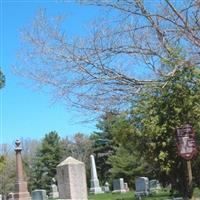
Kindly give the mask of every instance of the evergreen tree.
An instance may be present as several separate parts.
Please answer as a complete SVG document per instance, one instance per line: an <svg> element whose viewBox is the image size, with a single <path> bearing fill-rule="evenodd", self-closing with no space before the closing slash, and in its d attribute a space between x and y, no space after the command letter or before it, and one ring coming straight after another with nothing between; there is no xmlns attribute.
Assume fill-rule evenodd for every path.
<svg viewBox="0 0 200 200"><path fill-rule="evenodd" d="M113 139L112 132L112 127L116 120L116 117L119 113L115 111L109 111L102 115L100 120L99 121L96 126L101 131L97 132L94 132L90 137L91 142L92 140L93 146L93 152L95 156L95 160L99 178L103 185L106 181L111 181L111 175L110 171L111 167L111 164L107 163L107 162L109 155L113 155L115 151L116 144Z"/></svg>
<svg viewBox="0 0 200 200"><path fill-rule="evenodd" d="M118 178L123 177L126 183L127 182L129 186L129 187L133 188L134 186L134 181L137 176L144 176L145 161L144 161L143 157L141 157L139 158L137 151L135 151L134 145L132 150L128 149L123 146L121 146L117 148L116 154L112 155L109 156L107 162L107 163L111 165L111 167L110 171L112 180L115 178Z"/></svg>
<svg viewBox="0 0 200 200"><path fill-rule="evenodd" d="M48 192L50 191L50 187L52 180L52 178L54 178L56 174L56 167L59 163L61 161L62 155L62 151L60 143L60 138L58 134L54 131L51 132L45 135L44 139L42 141L41 145L36 154L36 158L35 158L33 166L31 168L32 173L31 174L30 181L30 185L31 189L37 189L39 188L44 189Z"/></svg>
<svg viewBox="0 0 200 200"><path fill-rule="evenodd" d="M0 69L0 90L5 84L5 77L2 71Z"/></svg>
<svg viewBox="0 0 200 200"><path fill-rule="evenodd" d="M113 180L113 178L123 177L127 183L128 181L129 186L133 186L135 176L144 175L144 169L145 163L141 156L139 157L137 152L136 147L134 132L134 128L131 123L130 119L126 113L112 112L107 112L102 118L97 126L102 131L95 134L97 135L93 135L93 139L95 138L94 152L96 155L96 161L98 172L100 176L103 181Z"/></svg>

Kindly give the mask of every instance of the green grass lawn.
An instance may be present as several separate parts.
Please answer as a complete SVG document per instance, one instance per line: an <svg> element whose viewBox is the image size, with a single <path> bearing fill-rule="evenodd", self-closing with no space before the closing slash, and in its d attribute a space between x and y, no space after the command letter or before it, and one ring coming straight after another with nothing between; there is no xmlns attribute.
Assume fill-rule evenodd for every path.
<svg viewBox="0 0 200 200"><path fill-rule="evenodd" d="M133 190L129 192L120 194L115 194L109 193L93 195L89 195L88 200L136 200ZM143 200L164 200L171 199L173 198L169 196L169 191L165 190L161 190L158 194L156 194L146 197L143 198ZM195 197L196 197L200 198L200 191L199 189L195 189L194 192ZM50 199L48 200L52 200L54 199Z"/></svg>
<svg viewBox="0 0 200 200"><path fill-rule="evenodd" d="M133 191L129 192L120 194L114 194L110 193L102 194L93 195L89 195L89 200L136 200L135 196ZM165 190L163 190L156 194L146 197L144 197L143 200L164 200L171 199L173 198L169 196L169 191ZM200 197L200 191L199 189L195 189L194 192L195 197Z"/></svg>
<svg viewBox="0 0 200 200"><path fill-rule="evenodd" d="M89 195L89 200L118 200L116 199L121 200L134 200L136 199L133 191L129 192L120 194L113 194L109 193L105 194ZM151 196L143 198L143 199L154 200L165 200L170 198L169 196L169 192L167 191L162 191L158 194L155 194Z"/></svg>
<svg viewBox="0 0 200 200"><path fill-rule="evenodd" d="M134 198L134 193L132 192L126 192L128 193L117 194L107 193L103 194L89 195L89 200L114 200L118 199L122 200L120 199L127 200L133 200Z"/></svg>

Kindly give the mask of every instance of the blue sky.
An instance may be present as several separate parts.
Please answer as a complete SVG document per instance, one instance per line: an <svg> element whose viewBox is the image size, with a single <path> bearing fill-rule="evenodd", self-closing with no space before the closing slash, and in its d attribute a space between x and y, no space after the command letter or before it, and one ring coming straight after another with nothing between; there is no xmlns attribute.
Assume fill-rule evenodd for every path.
<svg viewBox="0 0 200 200"><path fill-rule="evenodd" d="M0 133L1 131L0 143L11 143L18 138L26 138L41 139L45 134L52 130L56 130L61 137L69 136L69 137L78 132L88 134L97 129L95 127L96 122L86 124L77 122L82 120L76 112L67 110L61 103L52 104L50 95L32 89L25 86L22 78L17 76L12 73L11 67L16 61L16 54L20 47L19 32L20 28L29 25L40 8L45 8L48 15L51 15L64 13L68 15L68 20L65 27L71 32L67 34L76 35L83 34L86 29L86 25L91 20L98 15L99 10L95 7L83 6L78 5L70 1L66 1L66 3L58 3L58 1L48 1L46 0L42 1L33 0L35 1L5 0L0 0L1 4L0 17L1 17L0 24L0 43L1 47L0 56L0 65L6 77L6 86L0 92L1 98Z"/></svg>

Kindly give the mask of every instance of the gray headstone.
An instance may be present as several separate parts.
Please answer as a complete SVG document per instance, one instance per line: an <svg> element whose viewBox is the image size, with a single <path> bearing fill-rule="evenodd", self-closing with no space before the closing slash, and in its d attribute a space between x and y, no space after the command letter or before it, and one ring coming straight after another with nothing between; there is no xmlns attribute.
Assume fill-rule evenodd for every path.
<svg viewBox="0 0 200 200"><path fill-rule="evenodd" d="M149 185L150 193L157 193L161 188L158 180L154 179L149 181Z"/></svg>
<svg viewBox="0 0 200 200"><path fill-rule="evenodd" d="M32 191L31 195L32 199L33 200L46 200L47 199L46 190L36 190Z"/></svg>
<svg viewBox="0 0 200 200"><path fill-rule="evenodd" d="M0 193L0 200L2 200L2 195Z"/></svg>
<svg viewBox="0 0 200 200"><path fill-rule="evenodd" d="M91 179L90 184L91 182L90 189L90 193L93 194L103 193L102 189L99 185L99 181L98 179L96 167L95 160L93 155L90 155L91 169Z"/></svg>
<svg viewBox="0 0 200 200"><path fill-rule="evenodd" d="M123 178L118 178L120 179L114 179L113 182L113 189L112 193L125 193L126 191L124 187L124 182Z"/></svg>
<svg viewBox="0 0 200 200"><path fill-rule="evenodd" d="M145 196L149 195L149 179L146 177L139 177L138 178L137 177L135 181L135 185L136 191L135 189L136 196Z"/></svg>
<svg viewBox="0 0 200 200"><path fill-rule="evenodd" d="M58 185L59 199L76 200L87 200L87 191L86 176L85 167L84 163L77 160L71 157L68 157L67 159L60 163L57 167L57 181Z"/></svg>

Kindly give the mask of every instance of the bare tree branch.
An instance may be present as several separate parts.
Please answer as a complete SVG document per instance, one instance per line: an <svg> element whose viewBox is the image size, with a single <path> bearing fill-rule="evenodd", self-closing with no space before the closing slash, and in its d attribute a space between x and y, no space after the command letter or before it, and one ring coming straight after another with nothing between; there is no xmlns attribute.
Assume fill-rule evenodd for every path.
<svg viewBox="0 0 200 200"><path fill-rule="evenodd" d="M76 38L70 38L62 27L62 22L63 18L59 16L48 20L44 12L40 12L31 26L22 31L22 35L23 47L20 51L19 62L16 66L16 71L20 74L30 78L35 81L41 86L46 86L51 89L56 98L64 100L67 105L94 111L100 111L117 108L125 108L133 99L139 95L141 90L148 90L153 87L163 87L164 83L160 81L162 77L171 77L179 70L189 62L199 68L200 58L200 20L200 4L194 0L184 0L180 3L166 0L162 0L157 2L152 1L150 5L148 0L138 0L100 1L95 0L91 1L80 1L84 5L101 6L102 8L109 9L110 15L107 13L106 18L102 18L93 23L87 36ZM174 68L166 68L163 64L163 59L171 59L172 49L179 49L184 56L184 60L176 60Z"/></svg>

